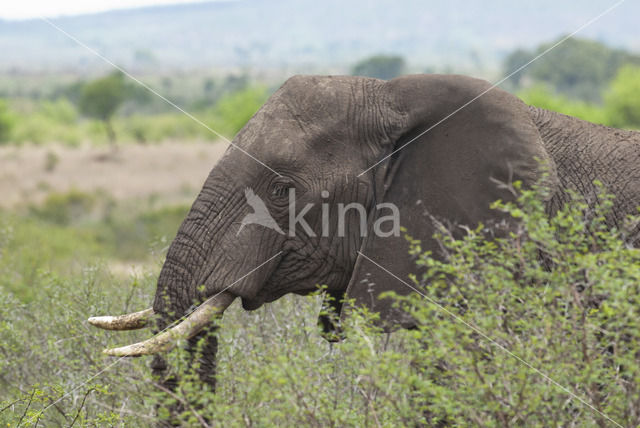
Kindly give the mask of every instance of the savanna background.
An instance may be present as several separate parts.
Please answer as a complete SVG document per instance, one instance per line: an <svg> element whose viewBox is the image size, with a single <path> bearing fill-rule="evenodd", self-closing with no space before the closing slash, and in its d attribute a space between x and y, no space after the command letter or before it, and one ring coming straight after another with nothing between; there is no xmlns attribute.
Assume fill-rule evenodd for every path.
<svg viewBox="0 0 640 428"><path fill-rule="evenodd" d="M149 426L166 415L154 411L156 402L181 402L185 410L179 423L186 426L447 426L636 426L640 424L639 320L640 255L626 244L625 230L605 231L601 220L609 205L603 188L601 211L590 212L579 198L549 221L537 201L543 188L521 192L519 204L495 206L522 220L522 228L509 240L485 244L473 230L460 242L443 229L440 237L449 259L435 263L413 241L412 257L429 268L426 278L405 278L423 287L429 298L404 301L423 327L390 335L377 332L368 313L356 313L345 327L348 340L332 345L321 339L316 321L321 298L289 296L251 313L234 304L225 314L220 333L218 392L203 390L193 379L181 351L172 352L173 365L181 372L182 384L169 396L150 377L147 358L114 360L101 355L102 348L143 339L147 331L112 334L89 327L85 319L92 315L129 312L149 306L166 249L211 168L228 143L35 15L7 11L0 23L0 420L3 426ZM639 5L627 1L536 60L539 55L614 4L608 1L514 3L500 0L436 2L312 2L241 0L147 7L59 17L51 11L52 22L230 140L276 88L291 74L355 74L388 79L407 73L460 73L496 81L536 59L501 85L528 103L608 126L640 130L640 39L635 22L640 13ZM541 264L540 252L555 262L552 270ZM466 325L432 304L432 300L465 321ZM530 363L530 367L508 353L505 348Z"/></svg>

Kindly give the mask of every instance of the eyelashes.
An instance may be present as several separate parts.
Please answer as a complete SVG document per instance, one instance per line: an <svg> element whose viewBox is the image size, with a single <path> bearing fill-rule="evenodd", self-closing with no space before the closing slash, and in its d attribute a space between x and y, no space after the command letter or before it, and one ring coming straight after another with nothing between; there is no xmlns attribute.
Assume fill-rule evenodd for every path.
<svg viewBox="0 0 640 428"><path fill-rule="evenodd" d="M272 189L271 194L272 196L277 198L284 197L288 196L289 190L292 187L288 184L280 183L279 184L275 184Z"/></svg>

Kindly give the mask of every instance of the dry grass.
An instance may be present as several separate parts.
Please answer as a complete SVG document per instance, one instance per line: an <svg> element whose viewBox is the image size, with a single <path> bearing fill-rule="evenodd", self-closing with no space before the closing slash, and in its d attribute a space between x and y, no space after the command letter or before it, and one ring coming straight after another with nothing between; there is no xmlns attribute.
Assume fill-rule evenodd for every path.
<svg viewBox="0 0 640 428"><path fill-rule="evenodd" d="M67 192L73 189L88 193L103 190L117 200L127 200L157 196L168 202L187 202L193 199L213 166L226 150L227 143L187 143L169 142L151 145L123 145L114 153L105 147L86 147L74 148L57 145L10 147L0 147L0 207L9 208L43 201L52 192Z"/></svg>

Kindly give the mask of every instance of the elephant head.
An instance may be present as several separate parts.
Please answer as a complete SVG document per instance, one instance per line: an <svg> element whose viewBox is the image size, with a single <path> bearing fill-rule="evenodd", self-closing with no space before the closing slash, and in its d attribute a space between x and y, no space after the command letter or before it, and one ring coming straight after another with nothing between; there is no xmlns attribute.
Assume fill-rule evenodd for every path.
<svg viewBox="0 0 640 428"><path fill-rule="evenodd" d="M527 106L515 97L480 80L460 76L416 75L387 81L358 77L295 76L289 79L237 134L224 156L213 169L171 245L159 277L153 309L120 317L97 317L90 321L101 327L118 329L140 327L151 313L158 314L158 329L165 332L147 341L106 352L115 355L147 355L171 348L177 334L192 338L211 325L212 316L223 311L236 298L241 298L244 309L253 310L288 293L309 294L324 284L336 313L345 312L340 303L345 296L380 313L384 326L411 325L411 321L378 294L390 290L402 295L412 291L388 273L404 278L416 269L408 254L408 245L389 216L399 214L398 222L437 256L432 218L440 218L458 224L474 225L502 219L489 207L492 201L513 199L513 195L495 182L522 181L526 187L540 178L539 162L548 159L537 129L530 118ZM171 329L164 328L187 315L183 321ZM188 315L193 304L199 305L197 310Z"/></svg>

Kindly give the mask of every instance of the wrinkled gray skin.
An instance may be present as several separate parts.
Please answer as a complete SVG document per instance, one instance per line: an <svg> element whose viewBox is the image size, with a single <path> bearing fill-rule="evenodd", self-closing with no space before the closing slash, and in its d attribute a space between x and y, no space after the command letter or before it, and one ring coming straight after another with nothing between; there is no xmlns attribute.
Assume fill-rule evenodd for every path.
<svg viewBox="0 0 640 428"><path fill-rule="evenodd" d="M334 298L348 297L379 312L385 325L410 326L412 322L376 295L389 289L405 295L411 290L357 253L362 252L401 279L416 269L407 254L408 248L404 238L361 238L358 214L348 216L346 237L321 237L320 205L359 202L371 211L369 229L375 218L374 204L386 201L398 205L402 225L438 257L438 248L431 237L434 230L431 217L459 224L495 223L505 219L488 207L494 199L511 200L513 196L493 181L521 180L528 187L541 177L539 161L548 164L553 195L547 202L550 213L566 200L565 189L572 188L595 201L594 179L598 179L617 196L610 224L616 225L640 203L640 133L607 128L528 106L501 89L494 89L423 135L418 135L490 87L487 82L461 76L415 75L384 81L369 78L297 76L288 80L234 138L233 143L281 174L281 177L232 146L211 172L171 246L159 278L153 309L161 315L158 330L185 314L192 306L238 281L229 291L241 299L244 308L251 311L288 293L308 294L324 283ZM296 189L298 210L308 202L315 206L305 217L318 237L310 237L300 228L292 238L260 225L248 225L237 235L242 218L253 210L245 202L244 190L249 187L263 200L283 231L288 229L286 188ZM207 339L200 373L204 382L214 385L215 336ZM357 176L416 136L420 137L362 176ZM160 376L166 367L162 358L156 356L152 366ZM237 280L279 252L277 257L244 279ZM326 318L321 320L326 331L334 327ZM337 315L344 311L340 304L332 304ZM336 231L337 218L331 217L331 231ZM322 189L331 192L329 199L320 197Z"/></svg>

